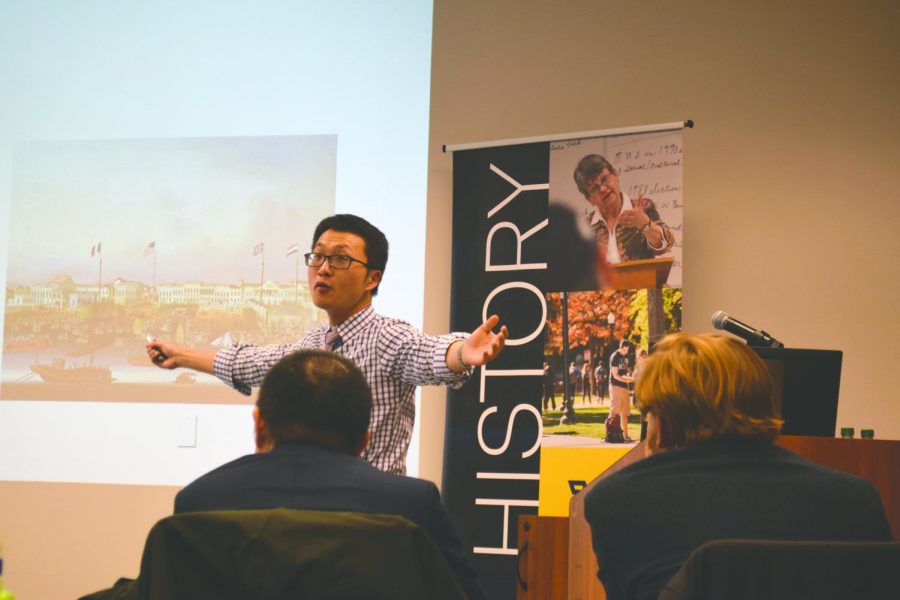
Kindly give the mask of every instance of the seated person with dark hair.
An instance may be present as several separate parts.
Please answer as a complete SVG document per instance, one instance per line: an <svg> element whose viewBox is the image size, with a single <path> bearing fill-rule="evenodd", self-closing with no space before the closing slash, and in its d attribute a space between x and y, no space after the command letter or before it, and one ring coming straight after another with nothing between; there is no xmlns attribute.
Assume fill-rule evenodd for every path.
<svg viewBox="0 0 900 600"><path fill-rule="evenodd" d="M222 510L284 508L389 514L402 516L419 525L431 538L442 553L460 585L470 598L485 597L455 530L442 506L438 489L430 482L380 471L358 458L368 441L372 396L363 374L350 360L326 351L304 350L285 356L270 370L263 381L254 411L257 453L236 459L200 477L178 493L175 500L175 513Z"/></svg>
<svg viewBox="0 0 900 600"><path fill-rule="evenodd" d="M609 599L654 599L695 548L710 540L731 538L781 540L886 541L893 539L878 492L863 479L813 463L774 444L782 423L776 410L773 380L761 359L742 342L723 336L674 334L660 341L642 368L636 384L641 411L648 419L647 442L650 456L598 482L585 499L585 516L590 525L601 579Z"/></svg>

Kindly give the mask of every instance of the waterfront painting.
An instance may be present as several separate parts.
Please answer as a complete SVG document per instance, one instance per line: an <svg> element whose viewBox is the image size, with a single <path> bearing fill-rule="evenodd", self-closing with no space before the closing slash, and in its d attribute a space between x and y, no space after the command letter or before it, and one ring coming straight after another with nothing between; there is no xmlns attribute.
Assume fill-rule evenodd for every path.
<svg viewBox="0 0 900 600"><path fill-rule="evenodd" d="M144 343L154 338L210 350L234 343L265 343L290 340L325 320L323 314L310 301L302 258L318 220L334 212L337 137L323 135L38 142L26 142L15 145L4 309L0 398L7 400L56 400L174 402L250 402L210 375L159 369L146 357Z"/></svg>

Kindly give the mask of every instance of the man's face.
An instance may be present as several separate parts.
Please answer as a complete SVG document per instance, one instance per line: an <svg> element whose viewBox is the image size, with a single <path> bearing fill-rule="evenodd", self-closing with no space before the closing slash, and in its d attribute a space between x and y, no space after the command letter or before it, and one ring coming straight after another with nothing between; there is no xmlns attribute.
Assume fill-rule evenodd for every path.
<svg viewBox="0 0 900 600"><path fill-rule="evenodd" d="M310 292L314 304L327 312L333 325L339 323L368 305L371 300L371 290L376 287L381 278L381 271L368 269L358 262L352 262L349 268L345 270L332 268L327 260L320 267L308 267L308 277ZM329 229L322 233L312 250L323 255L345 255L363 262L368 262L363 238L353 233L337 231Z"/></svg>
<svg viewBox="0 0 900 600"><path fill-rule="evenodd" d="M606 167L596 176L587 182L587 192L586 199L593 205L599 207L604 204L618 201L620 194L620 182L618 174L614 171L610 172Z"/></svg>

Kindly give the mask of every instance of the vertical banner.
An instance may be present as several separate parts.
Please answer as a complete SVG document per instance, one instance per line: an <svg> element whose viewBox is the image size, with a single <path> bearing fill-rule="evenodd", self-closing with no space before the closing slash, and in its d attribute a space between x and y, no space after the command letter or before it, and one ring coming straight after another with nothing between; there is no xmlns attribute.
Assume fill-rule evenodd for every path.
<svg viewBox="0 0 900 600"><path fill-rule="evenodd" d="M538 505L539 449L542 431L540 408L541 366L546 306L544 295L548 263L548 240L549 142L456 152L454 158L453 248L451 329L465 331L469 324L482 322L484 314L498 314L509 329L509 339L501 356L474 376L462 389L449 391L442 492L447 509L474 552L477 567L490 598L512 597L516 553L516 528L519 515L536 514Z"/></svg>
<svg viewBox="0 0 900 600"><path fill-rule="evenodd" d="M567 514L568 500L631 445L608 442L603 422L613 408L607 389L610 360L631 377L640 353L665 333L681 328L681 124L604 135L601 131L562 139L521 140L454 148L451 330L470 331L493 313L510 329L506 347L498 359L478 371L462 389L448 391L442 495L447 509L472 551L485 588L492 599L515 597L518 517L539 514ZM622 416L626 438L639 435L640 419L632 401ZM563 450L554 456L541 450L545 446Z"/></svg>

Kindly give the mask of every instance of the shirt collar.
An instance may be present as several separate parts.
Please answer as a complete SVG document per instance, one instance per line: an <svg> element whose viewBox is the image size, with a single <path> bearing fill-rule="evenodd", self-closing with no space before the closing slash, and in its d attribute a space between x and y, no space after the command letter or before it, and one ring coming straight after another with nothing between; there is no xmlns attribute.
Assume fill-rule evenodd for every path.
<svg viewBox="0 0 900 600"><path fill-rule="evenodd" d="M375 318L376 314L372 305L370 304L362 310L353 315L335 327L335 329L344 343L345 343L367 327Z"/></svg>
<svg viewBox="0 0 900 600"><path fill-rule="evenodd" d="M588 213L589 223L591 227L595 227L598 223L602 221L605 223L605 221L601 215L599 210L596 206L592 206Z"/></svg>

